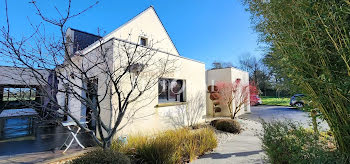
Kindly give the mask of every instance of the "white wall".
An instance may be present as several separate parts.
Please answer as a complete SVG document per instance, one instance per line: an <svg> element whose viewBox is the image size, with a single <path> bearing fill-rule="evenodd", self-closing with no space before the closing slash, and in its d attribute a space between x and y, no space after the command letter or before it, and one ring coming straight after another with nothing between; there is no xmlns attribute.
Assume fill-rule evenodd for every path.
<svg viewBox="0 0 350 164"><path fill-rule="evenodd" d="M215 84L217 82L223 82L234 83L237 79L241 79L241 84L244 85L249 85L249 76L248 72L243 71L235 68L226 68L222 69L206 70L206 82L207 86ZM214 113L216 117L219 117L229 116L231 115L229 111L227 106L223 105L219 105L221 109L221 112ZM213 104L209 97L209 93L207 93L207 115L209 116L213 116ZM249 102L248 105L246 105L236 114L239 115L250 112L250 107ZM233 105L233 109L235 109L234 103Z"/></svg>
<svg viewBox="0 0 350 164"><path fill-rule="evenodd" d="M117 38L129 41L133 43L139 43L140 36L146 37L155 50L156 49L170 53L175 55L179 55L177 50L171 39L163 26L161 21L157 15L153 7L149 7L149 8L139 14L126 23L110 33L104 37L103 36L103 41L107 41L112 38ZM87 52L92 50L98 46L97 42L83 50L85 54Z"/></svg>
<svg viewBox="0 0 350 164"><path fill-rule="evenodd" d="M153 60L156 61L160 59L167 59L170 61L169 65L171 65L174 70L163 75L162 78L168 78L185 80L186 84L185 94L187 102L181 103L172 103L164 105L164 104L158 102L158 83L155 85L148 91L139 98L140 102L131 104L129 109L121 125L122 128L119 134L122 135L133 133L150 133L171 128L179 125L171 121L174 119L178 119L183 116L186 120L187 115L179 115L180 111L192 105L187 103L197 96L202 97L201 104L204 104L198 109L191 109L187 108L187 110L199 110L200 114L198 121L200 122L204 122L206 117L205 80L205 64L203 63L184 58L179 56L166 54L167 53L157 52ZM115 45L114 54L120 55L119 50ZM128 81L126 80L123 88L128 88ZM119 68L118 62L116 62L115 68ZM114 97L113 102L116 102L117 97ZM156 71L154 67L149 70ZM160 79L154 79L156 83ZM116 41L116 45L121 44ZM120 60L120 56L116 57ZM113 105L117 107L117 104Z"/></svg>
<svg viewBox="0 0 350 164"><path fill-rule="evenodd" d="M173 117L179 117L178 112L180 110L185 106L189 106L189 104L183 103L178 104L176 103L166 106L159 107L158 98L158 78L152 80L156 82L154 86L140 97L137 103L130 104L127 112L120 126L122 129L117 133L120 135L134 133L148 133L168 129L174 127L174 125L170 118ZM206 113L205 84L205 67L204 63L199 62L184 58L180 56L153 51L155 53L154 60L155 64L148 67L155 67L158 60L161 59L167 59L172 62L168 64L173 66L174 70L163 75L162 77L167 78L181 79L186 81L186 98L189 100L196 96L202 97L202 105L199 110L200 114L198 122L204 122ZM116 112L118 108L117 102L117 97L113 97L109 100L108 94L106 99L100 103L102 109L101 114L102 120L108 125L116 120ZM119 45L123 44L118 40L104 44L112 46L112 49L107 56L113 56L108 60L110 69L115 69L120 68L120 62L123 58L124 52ZM98 91L99 95L103 95L105 90L112 87L105 84L107 78L103 72L104 69L92 69L89 74L90 77L98 77ZM97 48L80 59L78 63L87 68L89 67L89 61L96 61L100 53ZM69 104L69 108L74 112L77 117L83 113L84 106L75 98L70 98ZM127 77L121 83L121 88L127 90L129 89ZM59 101L64 103L64 95L60 95ZM81 86L83 82L76 80L77 85ZM127 45L133 47L133 44ZM67 74L68 76L70 74L69 70ZM140 50L145 48L139 47ZM76 57L77 61L80 57Z"/></svg>
<svg viewBox="0 0 350 164"><path fill-rule="evenodd" d="M83 83L81 79L81 75L78 70L74 69L75 68L70 65L69 65L65 67L60 67L56 68L57 74L58 80L59 80L57 97L58 105L60 105L62 109L65 107L66 91L65 84L68 84L70 89L71 87L74 92L75 92L82 96L85 96L85 93L79 87L83 87ZM85 116L86 108L81 102L78 97L74 96L73 94L69 94L68 97L68 104L67 108L73 116L75 118L83 122L86 118ZM82 61L80 56L76 56L72 58L72 60L77 66L81 65ZM69 116L67 121L72 121L72 120ZM61 109L59 112L64 113Z"/></svg>

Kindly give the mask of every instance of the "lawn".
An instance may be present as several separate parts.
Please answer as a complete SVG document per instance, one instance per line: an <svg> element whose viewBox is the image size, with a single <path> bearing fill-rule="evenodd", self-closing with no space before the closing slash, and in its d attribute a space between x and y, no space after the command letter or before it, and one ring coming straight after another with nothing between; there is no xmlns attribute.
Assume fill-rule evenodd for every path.
<svg viewBox="0 0 350 164"><path fill-rule="evenodd" d="M272 105L285 106L289 106L290 98L285 98L287 97L282 98L278 98L269 96L261 96L262 101L263 105Z"/></svg>

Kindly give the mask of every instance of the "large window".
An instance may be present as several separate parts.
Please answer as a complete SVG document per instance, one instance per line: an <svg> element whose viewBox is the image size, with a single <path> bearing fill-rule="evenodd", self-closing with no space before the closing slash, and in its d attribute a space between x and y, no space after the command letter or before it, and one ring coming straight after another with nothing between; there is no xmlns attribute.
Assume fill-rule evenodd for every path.
<svg viewBox="0 0 350 164"><path fill-rule="evenodd" d="M35 100L36 96L36 89L34 88L4 88L3 91L3 97L2 101L16 101L31 100Z"/></svg>
<svg viewBox="0 0 350 164"><path fill-rule="evenodd" d="M185 80L171 79L167 79L161 78L163 79L159 79L158 88L158 95L159 93L158 99L159 103L174 102L185 102L185 90L186 86L185 84Z"/></svg>

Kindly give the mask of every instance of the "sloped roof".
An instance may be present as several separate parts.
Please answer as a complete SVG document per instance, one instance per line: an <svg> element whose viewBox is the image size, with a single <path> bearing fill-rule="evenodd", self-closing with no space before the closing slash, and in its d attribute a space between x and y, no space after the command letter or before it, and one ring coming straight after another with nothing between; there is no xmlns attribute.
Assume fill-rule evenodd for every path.
<svg viewBox="0 0 350 164"><path fill-rule="evenodd" d="M178 54L179 54L178 50L177 49L168 32L164 26L164 25L160 19L159 16L153 6L151 4L151 6L147 8L132 18L122 25L105 36L104 38L108 38L107 37L120 29L130 23L134 20L136 19L144 13L148 11L149 10L153 10L156 16L157 16L157 20L159 21L163 28L163 29L166 33L168 38L171 42L173 45L173 46Z"/></svg>
<svg viewBox="0 0 350 164"><path fill-rule="evenodd" d="M66 36L70 36L71 42L72 40L72 45L71 45L72 50L71 54L74 55L75 52L78 51L82 50L89 46L101 38L103 37L93 34L89 33L79 30L72 28L68 28L66 32Z"/></svg>
<svg viewBox="0 0 350 164"><path fill-rule="evenodd" d="M103 40L105 42L111 39L110 36L122 28L130 23L134 20L141 16L141 15L145 13L149 10L155 11L154 12L163 29L171 43L178 55L179 53L174 43L170 37L169 34L165 28L158 15L153 6L151 6L149 7L138 14L134 17L129 20L125 23L114 30L105 36L100 39ZM95 42L85 48L83 51L83 53L89 52L89 51L93 49L97 46L98 42ZM93 35L92 33L91 35Z"/></svg>
<svg viewBox="0 0 350 164"><path fill-rule="evenodd" d="M82 54L85 54L90 52L93 50L102 42L105 43L113 39L125 42L132 44L136 44L138 43L133 43L126 40L120 39L112 36L115 33L122 28L132 22L143 14L150 10L151 10L155 13L156 17L157 21L158 20L164 31L169 40L177 54L172 53L170 52L166 52L158 49L154 49L156 50L170 55L176 56L189 60L204 64L204 63L199 61L188 58L181 56L180 55L176 47L170 37L168 33L160 19L153 6L151 6L141 12L137 15L129 20L125 23L114 30L105 36L101 38L100 39L101 42L100 42L97 41L93 43L81 51ZM95 34L90 34L93 35ZM87 34L89 34L88 32Z"/></svg>

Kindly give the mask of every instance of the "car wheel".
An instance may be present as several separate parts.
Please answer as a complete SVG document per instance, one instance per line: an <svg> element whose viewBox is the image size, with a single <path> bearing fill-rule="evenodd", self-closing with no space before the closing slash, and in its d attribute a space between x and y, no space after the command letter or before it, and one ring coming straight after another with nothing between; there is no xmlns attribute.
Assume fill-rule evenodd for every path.
<svg viewBox="0 0 350 164"><path fill-rule="evenodd" d="M298 102L298 103L295 104L296 107L301 108L304 106L303 103Z"/></svg>

